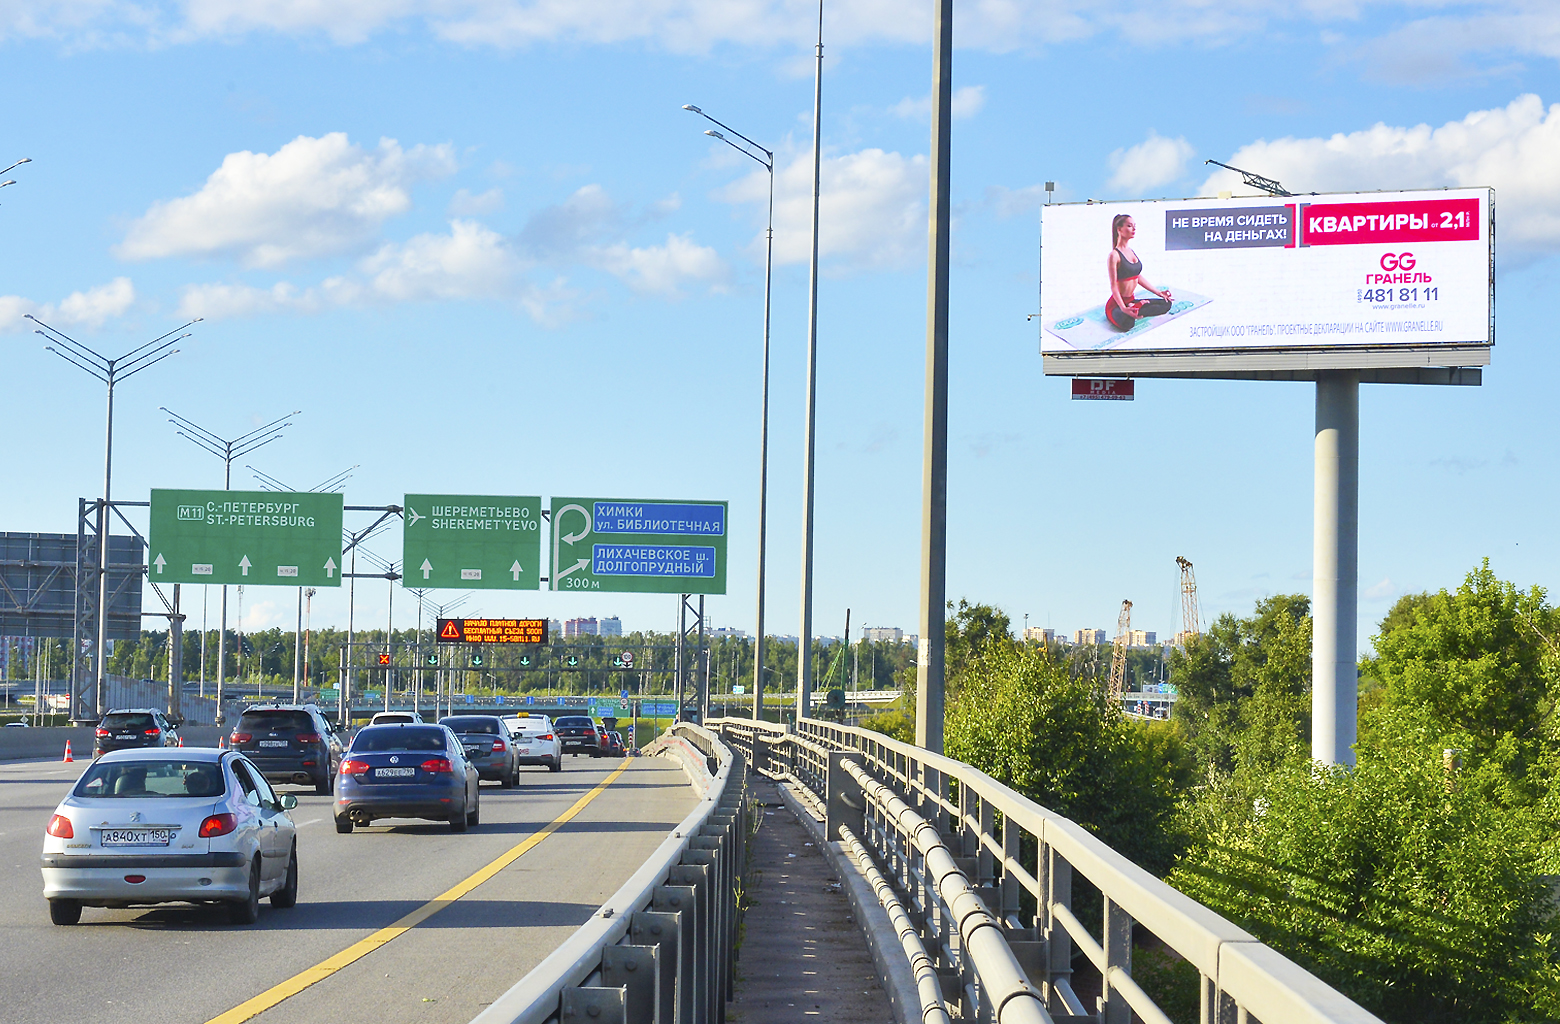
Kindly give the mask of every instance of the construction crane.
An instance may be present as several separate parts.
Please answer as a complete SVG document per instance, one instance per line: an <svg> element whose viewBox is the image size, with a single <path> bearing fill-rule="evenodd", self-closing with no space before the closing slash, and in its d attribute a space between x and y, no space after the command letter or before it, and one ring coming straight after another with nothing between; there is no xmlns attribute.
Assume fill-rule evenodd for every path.
<svg viewBox="0 0 1560 1024"><path fill-rule="evenodd" d="M1242 175L1243 184L1259 189L1275 197L1292 197L1293 193L1286 190L1278 181L1253 172L1244 170L1212 159L1207 159L1204 166L1211 164L1219 166Z"/></svg>
<svg viewBox="0 0 1560 1024"><path fill-rule="evenodd" d="M1111 703L1119 709L1124 689L1127 647L1129 642L1132 604L1131 600L1123 600L1118 619L1117 635L1114 640L1111 668L1109 680L1109 698Z"/></svg>
<svg viewBox="0 0 1560 1024"><path fill-rule="evenodd" d="M1182 631L1176 636L1176 645L1184 647L1186 641L1200 635L1200 629L1196 582L1193 567L1193 563L1183 557L1178 556L1176 560L1181 572L1182 616Z"/></svg>

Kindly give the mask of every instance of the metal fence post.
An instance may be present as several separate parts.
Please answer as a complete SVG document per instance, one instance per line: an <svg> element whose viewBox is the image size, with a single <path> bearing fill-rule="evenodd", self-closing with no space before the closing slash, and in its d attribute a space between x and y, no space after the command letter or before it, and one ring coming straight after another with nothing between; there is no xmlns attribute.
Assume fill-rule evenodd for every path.
<svg viewBox="0 0 1560 1024"><path fill-rule="evenodd" d="M860 786L843 767L846 760L857 763L860 757L853 752L830 751L827 771L825 839L831 842L840 841L839 826L843 824L859 835L865 835L865 815L866 801Z"/></svg>
<svg viewBox="0 0 1560 1024"><path fill-rule="evenodd" d="M592 1024L626 1024L626 991L622 988L590 987L567 987L561 990L560 1020L564 1022L583 1024L588 1021Z"/></svg>
<svg viewBox="0 0 1560 1024"><path fill-rule="evenodd" d="M1103 939L1106 967L1102 974L1102 993L1100 1001L1101 1024L1131 1024L1133 1013L1124 996L1113 982L1112 971L1118 969L1131 976L1133 919L1114 901L1107 897L1104 902Z"/></svg>
<svg viewBox="0 0 1560 1024"><path fill-rule="evenodd" d="M1059 982L1066 982L1070 988L1072 949L1071 937L1052 911L1052 907L1058 905L1071 909L1071 865L1047 844L1042 850L1042 856L1047 859L1046 881L1049 885L1044 898L1043 916L1048 955L1045 992L1048 1002L1048 1008L1053 1015L1072 1013L1056 987Z"/></svg>
<svg viewBox="0 0 1560 1024"><path fill-rule="evenodd" d="M653 911L638 911L631 918L630 936L640 944L654 943L658 951L656 967L657 993L655 1024L678 1024L679 988L687 986L685 968L688 952L680 942L682 914Z"/></svg>
<svg viewBox="0 0 1560 1024"><path fill-rule="evenodd" d="M696 1024L695 1009L697 1003L695 989L703 973L699 968L702 955L698 936L697 889L692 886L678 885L655 886L652 899L652 910L679 914L679 968L677 974L677 1003L676 1024Z"/></svg>
<svg viewBox="0 0 1560 1024"><path fill-rule="evenodd" d="M603 948L601 963L602 983L606 988L624 988L626 1024L655 1024L659 990L659 947L655 945L608 945Z"/></svg>

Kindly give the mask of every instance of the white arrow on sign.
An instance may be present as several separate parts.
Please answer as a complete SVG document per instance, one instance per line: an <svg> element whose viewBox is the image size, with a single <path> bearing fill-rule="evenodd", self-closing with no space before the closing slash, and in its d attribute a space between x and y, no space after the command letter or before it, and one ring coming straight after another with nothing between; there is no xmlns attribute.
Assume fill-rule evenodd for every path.
<svg viewBox="0 0 1560 1024"><path fill-rule="evenodd" d="M515 560L510 568L514 581L518 581L519 576L522 570L521 566L518 560Z"/></svg>
<svg viewBox="0 0 1560 1024"><path fill-rule="evenodd" d="M328 558L328 559L324 566L327 572L327 577L332 578L337 567L333 558Z"/></svg>
<svg viewBox="0 0 1560 1024"><path fill-rule="evenodd" d="M156 567L158 574L162 574L165 566L166 562L162 554L160 552L153 563Z"/></svg>
<svg viewBox="0 0 1560 1024"><path fill-rule="evenodd" d="M423 577L425 580L429 579L433 567L428 559L425 559L420 567Z"/></svg>
<svg viewBox="0 0 1560 1024"><path fill-rule="evenodd" d="M556 590L556 581L560 580L565 577L583 568L588 567L591 563L589 558L581 558L571 567L557 571L553 574L554 588Z"/></svg>
<svg viewBox="0 0 1560 1024"><path fill-rule="evenodd" d="M416 512L414 508L407 506L407 511L410 512L412 518L407 525L409 526L413 526L421 519L427 517Z"/></svg>
<svg viewBox="0 0 1560 1024"><path fill-rule="evenodd" d="M241 558L240 564L242 575L247 576L252 563L249 560L246 555Z"/></svg>
<svg viewBox="0 0 1560 1024"><path fill-rule="evenodd" d="M583 560L570 569L560 571L560 544L565 543L572 545L590 534L592 523L590 510L576 504L570 504L557 509L553 517L553 532L554 538L550 589L559 590L559 580L583 566L589 564L589 560ZM562 518L570 511L578 512L585 520L584 530L577 534L564 535L562 528Z"/></svg>

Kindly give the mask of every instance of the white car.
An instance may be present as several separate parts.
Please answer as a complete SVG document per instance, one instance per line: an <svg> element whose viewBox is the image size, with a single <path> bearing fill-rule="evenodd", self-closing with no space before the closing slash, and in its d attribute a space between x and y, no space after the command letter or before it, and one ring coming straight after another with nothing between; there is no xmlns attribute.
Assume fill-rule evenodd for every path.
<svg viewBox="0 0 1560 1024"><path fill-rule="evenodd" d="M544 765L554 772L562 770L561 743L550 719L544 715L507 716L503 720L510 731L516 755L517 765Z"/></svg>
<svg viewBox="0 0 1560 1024"><path fill-rule="evenodd" d="M400 724L427 724L419 713L408 711L382 711L374 714L370 721L369 725Z"/></svg>
<svg viewBox="0 0 1560 1024"><path fill-rule="evenodd" d="M293 795L277 795L252 763L234 751L191 748L142 748L107 752L88 767L48 822L41 862L44 892L54 924L78 924L84 906L123 908L173 902L226 905L232 923L251 924L259 917L259 900L268 895L274 908L291 908L297 899L298 867L294 823L287 812L298 805Z"/></svg>

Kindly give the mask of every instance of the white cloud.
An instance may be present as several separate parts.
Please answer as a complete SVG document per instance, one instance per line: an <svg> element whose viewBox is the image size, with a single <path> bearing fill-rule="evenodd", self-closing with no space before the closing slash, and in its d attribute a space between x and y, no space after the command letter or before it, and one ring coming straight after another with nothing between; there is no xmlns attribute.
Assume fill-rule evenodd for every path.
<svg viewBox="0 0 1560 1024"><path fill-rule="evenodd" d="M32 323L25 318L29 313L54 327L101 327L108 319L122 315L134 304L136 296L132 283L128 277L118 277L109 283L73 293L57 303L37 303L20 296L0 296L0 331L8 332L34 329Z"/></svg>
<svg viewBox="0 0 1560 1024"><path fill-rule="evenodd" d="M455 162L449 145L417 146L405 151L395 140L382 139L375 150L367 151L349 141L344 132L316 138L301 135L272 154L245 151L229 154L200 190L192 195L156 203L133 224L115 254L130 260L178 256L230 256L251 267L277 267L292 260L343 253L371 244L384 221L411 208L410 184L454 172Z"/></svg>
<svg viewBox="0 0 1560 1024"><path fill-rule="evenodd" d="M452 216L463 217L479 216L500 211L505 207L503 189L495 187L479 194L474 195L467 189L459 189L450 202L447 210Z"/></svg>
<svg viewBox="0 0 1560 1024"><path fill-rule="evenodd" d="M1193 148L1184 138L1166 139L1150 129L1146 140L1131 147L1114 151L1107 160L1113 172L1109 186L1131 193L1137 193L1175 181L1183 175L1187 161L1195 154Z"/></svg>
<svg viewBox="0 0 1560 1024"><path fill-rule="evenodd" d="M983 109L986 99L984 85L963 86L953 90L950 100L951 113L956 120L973 117ZM906 97L889 110L900 117L926 120L930 119L931 99L929 94L920 98Z"/></svg>
<svg viewBox="0 0 1560 1024"><path fill-rule="evenodd" d="M590 254L595 265L615 275L639 291L674 297L680 294L678 286L684 280L697 280L717 284L727 277L727 268L713 248L696 245L685 235L668 234L666 244L639 248L620 243L593 249Z"/></svg>
<svg viewBox="0 0 1560 1024"><path fill-rule="evenodd" d="M1379 601L1393 596L1398 591L1390 577L1384 577L1382 580L1364 590L1362 596L1371 601Z"/></svg>
<svg viewBox="0 0 1560 1024"><path fill-rule="evenodd" d="M475 221L452 220L449 234L422 234L400 244L387 244L363 262L363 269L370 277L373 294L395 301L442 299L500 298L506 296L524 265L500 235Z"/></svg>
<svg viewBox="0 0 1560 1024"><path fill-rule="evenodd" d="M1534 253L1560 250L1560 103L1546 109L1538 95L1520 96L1505 107L1471 112L1465 118L1433 128L1425 124L1406 128L1381 123L1360 131L1323 138L1288 138L1250 143L1231 156L1227 162L1273 177L1295 192L1490 186L1496 188L1499 244L1503 247ZM1221 170L1203 183L1203 195L1239 186L1237 175Z"/></svg>
<svg viewBox="0 0 1560 1024"><path fill-rule="evenodd" d="M820 219L820 254L854 266L893 266L926 257L928 170L925 156L908 157L874 148L837 156L824 156L821 168ZM810 151L796 155L775 171L775 258L778 263L804 262L810 258L812 214L812 156ZM733 203L763 203L767 198L767 172L758 170L717 192L717 197Z"/></svg>

